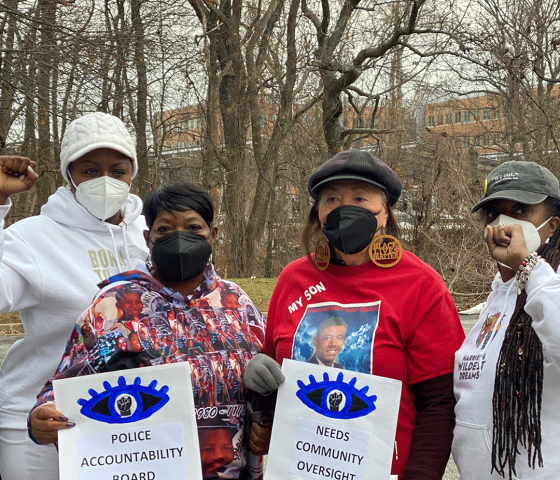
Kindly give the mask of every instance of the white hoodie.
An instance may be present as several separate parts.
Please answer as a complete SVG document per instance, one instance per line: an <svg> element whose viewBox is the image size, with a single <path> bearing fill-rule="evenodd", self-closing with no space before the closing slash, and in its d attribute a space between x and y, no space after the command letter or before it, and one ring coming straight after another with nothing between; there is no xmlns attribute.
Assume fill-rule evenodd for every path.
<svg viewBox="0 0 560 480"><path fill-rule="evenodd" d="M504 479L495 472L490 475L493 425L492 416L492 402L496 365L502 342L514 309L517 295L517 286L515 278L504 284L499 274L492 284L492 291L488 298L486 306L480 314L478 322L467 336L462 346L455 356L454 387L457 404L455 408L456 420L452 450L453 456L463 480ZM541 261L533 268L526 286L528 297L524 310L533 318L533 327L543 345L544 363L544 376L541 421L543 468L528 468L526 449L521 448L516 460L517 475L512 479L556 480L560 478L560 359L560 275L554 272L548 263Z"/></svg>
<svg viewBox="0 0 560 480"><path fill-rule="evenodd" d="M147 228L141 212L143 202L136 196L130 194L123 210L123 220L119 226L103 222L94 217L76 201L73 193L67 187L60 187L42 208L40 215L21 220L5 230L0 228L0 312L19 310L26 336L14 344L5 358L0 371L0 428L26 429L26 418L46 380L53 375L61 359L66 342L79 315L89 304L98 290L97 284L109 276L132 268L146 259L147 249L142 232ZM0 206L0 218L2 225L11 205L9 199L6 205Z"/></svg>

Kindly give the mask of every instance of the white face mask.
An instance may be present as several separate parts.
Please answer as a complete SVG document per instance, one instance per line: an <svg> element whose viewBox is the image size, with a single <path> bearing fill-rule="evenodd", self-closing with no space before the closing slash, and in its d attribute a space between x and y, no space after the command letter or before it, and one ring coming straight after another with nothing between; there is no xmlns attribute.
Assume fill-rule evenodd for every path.
<svg viewBox="0 0 560 480"><path fill-rule="evenodd" d="M552 217L548 219L538 227L535 227L531 222L515 219L505 215L501 214L491 223L488 225L493 226L500 224L509 225L520 225L522 228L528 250L531 252L536 252L542 243L538 231L549 222Z"/></svg>
<svg viewBox="0 0 560 480"><path fill-rule="evenodd" d="M77 202L87 209L92 215L101 220L104 220L111 217L117 213L125 203L128 197L130 186L125 182L106 176L99 177L94 179L85 181L76 186L70 176L69 176L72 183L76 189L75 195Z"/></svg>

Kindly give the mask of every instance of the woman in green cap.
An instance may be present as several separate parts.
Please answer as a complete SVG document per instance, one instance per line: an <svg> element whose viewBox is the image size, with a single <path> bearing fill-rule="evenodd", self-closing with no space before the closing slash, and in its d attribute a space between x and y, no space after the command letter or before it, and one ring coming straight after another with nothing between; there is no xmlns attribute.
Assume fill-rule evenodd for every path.
<svg viewBox="0 0 560 480"><path fill-rule="evenodd" d="M484 222L486 241L490 255L497 262L498 272L492 284L492 290L476 324L455 356L454 389L457 400L453 452L462 480L511 479L557 480L560 472L560 446L558 398L560 393L560 277L557 272L560 259L560 193L558 180L549 170L533 162L511 161L501 165L491 172L486 180L484 196L473 208L473 212L479 211Z"/></svg>

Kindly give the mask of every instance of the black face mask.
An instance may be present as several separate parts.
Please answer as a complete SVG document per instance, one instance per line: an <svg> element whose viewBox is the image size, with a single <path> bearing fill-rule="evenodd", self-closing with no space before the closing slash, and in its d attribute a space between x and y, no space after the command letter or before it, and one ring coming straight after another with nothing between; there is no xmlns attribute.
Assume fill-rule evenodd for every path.
<svg viewBox="0 0 560 480"><path fill-rule="evenodd" d="M375 215L367 209L352 205L344 205L334 209L328 214L326 223L322 230L328 241L333 247L346 254L354 254L363 250L369 245L377 230L377 220Z"/></svg>
<svg viewBox="0 0 560 480"><path fill-rule="evenodd" d="M159 276L164 280L172 282L179 282L189 280L196 277L202 273L209 260L212 249L207 240L199 235L182 231L177 231L163 236L154 243L151 254L151 258Z"/></svg>

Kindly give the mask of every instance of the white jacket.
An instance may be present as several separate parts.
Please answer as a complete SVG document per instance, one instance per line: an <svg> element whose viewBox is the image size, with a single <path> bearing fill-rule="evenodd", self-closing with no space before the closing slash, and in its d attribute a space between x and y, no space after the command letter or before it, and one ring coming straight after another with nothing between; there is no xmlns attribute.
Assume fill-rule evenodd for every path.
<svg viewBox="0 0 560 480"><path fill-rule="evenodd" d="M14 344L8 353L0 369L0 428L26 429L26 417L45 381L53 375L61 359L66 342L79 315L89 304L98 290L97 284L111 275L134 268L138 263L145 261L147 249L142 233L147 227L141 214L142 203L139 197L130 194L123 210L123 221L118 226L99 221L76 201L73 193L67 187L61 187L50 197L38 216L23 219L6 229L0 229L0 312L19 310L26 336ZM1 226L12 204L9 200L0 209Z"/></svg>
<svg viewBox="0 0 560 480"><path fill-rule="evenodd" d="M457 404L455 409L456 417L452 453L461 475L461 480L471 480L504 479L495 472L491 475L492 423L492 400L497 359L516 302L517 286L515 278L504 284L498 273L492 285L492 291L478 321L466 338L461 348L455 355L454 388ZM554 272L548 263L541 261L533 268L526 286L528 297L524 310L534 319L532 325L543 345L544 361L544 380L541 419L543 468L528 468L526 449L521 448L516 460L517 475L512 479L556 480L560 478L560 348L560 274Z"/></svg>

